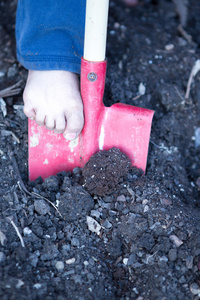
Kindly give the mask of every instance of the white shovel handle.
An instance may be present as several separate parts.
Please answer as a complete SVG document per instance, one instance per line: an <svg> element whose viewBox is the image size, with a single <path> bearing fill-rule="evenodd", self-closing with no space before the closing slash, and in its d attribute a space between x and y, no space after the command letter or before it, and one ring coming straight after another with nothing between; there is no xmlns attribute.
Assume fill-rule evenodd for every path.
<svg viewBox="0 0 200 300"><path fill-rule="evenodd" d="M85 60L97 62L98 61L104 61L105 59L106 48L107 26L108 18L109 0L86 0L86 11L85 28L84 49L84 53L83 57Z"/></svg>

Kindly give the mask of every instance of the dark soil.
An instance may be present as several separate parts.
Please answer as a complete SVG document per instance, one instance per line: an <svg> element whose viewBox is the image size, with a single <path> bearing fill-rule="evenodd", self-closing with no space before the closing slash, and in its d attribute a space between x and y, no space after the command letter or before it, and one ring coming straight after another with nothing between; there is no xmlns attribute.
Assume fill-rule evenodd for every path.
<svg viewBox="0 0 200 300"><path fill-rule="evenodd" d="M107 49L108 65L105 94L105 104L110 105L119 102L150 108L155 110L150 143L147 170L144 176L137 170L131 168L123 173L121 169L116 180L110 174L115 167L107 165L110 173L104 173L107 181L101 182L101 172L96 172L97 180L90 182L95 160L93 156L92 166L88 165L86 171L77 168L71 173L62 172L43 181L40 177L34 182L28 182L27 144L27 121L22 110L22 92L15 96L5 96L7 115L0 114L0 179L0 298L4 300L17 299L135 299L139 300L154 299L200 299L200 234L199 230L200 214L199 202L200 184L199 136L200 120L200 72L196 75L192 84L189 99L184 99L190 73L200 53L200 1L190 0L187 8L188 18L184 31L193 38L191 42L178 28L181 19L172 1L142 1L138 6L131 8L116 0L110 2L110 8ZM14 25L16 0L4 1L0 2L0 91L21 80L20 86L23 91L27 72L17 61L15 54ZM145 95L139 95L138 88L141 83L146 87ZM112 161L112 153L105 156Z"/></svg>
<svg viewBox="0 0 200 300"><path fill-rule="evenodd" d="M83 184L86 189L91 195L104 196L109 195L114 193L115 189L119 183L123 181L123 177L127 174L131 167L131 163L128 157L117 148L113 148L107 151L101 151L92 156L88 162L84 166L82 173L84 179Z"/></svg>

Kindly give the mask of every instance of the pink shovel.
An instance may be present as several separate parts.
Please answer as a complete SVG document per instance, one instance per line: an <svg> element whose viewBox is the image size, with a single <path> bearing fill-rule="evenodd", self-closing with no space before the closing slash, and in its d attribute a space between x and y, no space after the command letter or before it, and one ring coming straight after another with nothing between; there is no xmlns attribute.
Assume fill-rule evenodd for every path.
<svg viewBox="0 0 200 300"><path fill-rule="evenodd" d="M66 141L62 134L58 134L48 130L44 127L39 126L33 121L29 121L29 179L34 180L39 176L45 178L56 174L61 171L71 171L76 167L83 167L93 154L101 150L108 150L113 147L119 148L123 152L129 157L133 166L140 168L145 172L147 159L151 125L154 112L151 110L123 104L115 104L110 107L105 107L103 103L103 99L106 71L106 63L105 56L106 42L107 24L109 0L87 0L84 50L84 54L81 64L81 92L84 108L85 125L79 137L72 141Z"/></svg>

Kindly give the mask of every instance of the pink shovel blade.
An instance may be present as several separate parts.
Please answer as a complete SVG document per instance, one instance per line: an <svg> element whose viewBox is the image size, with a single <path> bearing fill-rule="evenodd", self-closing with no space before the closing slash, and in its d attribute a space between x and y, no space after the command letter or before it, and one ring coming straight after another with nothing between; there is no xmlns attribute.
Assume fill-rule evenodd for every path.
<svg viewBox="0 0 200 300"><path fill-rule="evenodd" d="M103 106L103 98L105 82L106 68L106 61L102 62L88 62L82 58L81 71L81 91L84 107L85 124L81 135L73 141L66 141L62 135L48 130L44 127L39 126L33 121L29 121L29 179L34 180L41 175L43 179L62 171L71 171L76 167L83 167L92 155L101 150L108 150L113 147L117 147L129 157L133 166L140 168L145 172L147 159L151 125L154 112L152 110L121 104L115 104L110 107Z"/></svg>
<svg viewBox="0 0 200 300"><path fill-rule="evenodd" d="M118 103L120 104L115 104L109 108L105 107L104 117L102 121L99 139L99 150L108 150L113 147L119 148L123 152L129 157L133 165L145 171L146 167L149 140L151 127L149 121L152 116L152 111L132 106L122 104Z"/></svg>

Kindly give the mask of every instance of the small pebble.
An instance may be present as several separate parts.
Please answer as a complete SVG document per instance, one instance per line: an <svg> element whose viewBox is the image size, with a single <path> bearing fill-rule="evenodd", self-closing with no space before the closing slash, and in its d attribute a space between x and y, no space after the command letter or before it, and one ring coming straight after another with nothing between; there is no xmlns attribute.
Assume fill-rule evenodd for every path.
<svg viewBox="0 0 200 300"><path fill-rule="evenodd" d="M192 269L193 267L193 257L192 256L188 256L186 260L186 266L188 269Z"/></svg>
<svg viewBox="0 0 200 300"><path fill-rule="evenodd" d="M107 229L108 229L112 228L112 223L111 223L107 220L105 220L102 225L104 227Z"/></svg>
<svg viewBox="0 0 200 300"><path fill-rule="evenodd" d="M87 279L90 281L94 281L95 279L95 278L92 273L88 273L87 275Z"/></svg>
<svg viewBox="0 0 200 300"><path fill-rule="evenodd" d="M197 127L195 130L195 147L198 148L200 144L200 127Z"/></svg>
<svg viewBox="0 0 200 300"><path fill-rule="evenodd" d="M123 260L123 264L126 265L128 264L128 258L124 258Z"/></svg>
<svg viewBox="0 0 200 300"><path fill-rule="evenodd" d="M79 239L76 238L72 238L71 243L72 246L79 247L80 246L80 242Z"/></svg>
<svg viewBox="0 0 200 300"><path fill-rule="evenodd" d="M50 207L49 206L45 201L41 199L42 200L35 200L34 203L34 207L36 212L41 215L45 215L50 211Z"/></svg>
<svg viewBox="0 0 200 300"><path fill-rule="evenodd" d="M12 77L17 76L15 75L19 72L18 71L16 64L14 64L14 65L8 68L7 77L10 77L8 78Z"/></svg>
<svg viewBox="0 0 200 300"><path fill-rule="evenodd" d="M187 44L187 42L184 38L180 37L179 36L178 41L179 46L186 46Z"/></svg>
<svg viewBox="0 0 200 300"><path fill-rule="evenodd" d="M1 251L0 254L0 263L4 262L6 259L6 254L5 256L4 252Z"/></svg>
<svg viewBox="0 0 200 300"><path fill-rule="evenodd" d="M43 286L39 283L37 283L33 285L34 288L39 289Z"/></svg>
<svg viewBox="0 0 200 300"><path fill-rule="evenodd" d="M174 45L172 44L168 44L166 45L165 46L165 50L170 51L174 49Z"/></svg>
<svg viewBox="0 0 200 300"><path fill-rule="evenodd" d="M142 202L143 205L146 205L148 202L147 198L146 200L145 198Z"/></svg>
<svg viewBox="0 0 200 300"><path fill-rule="evenodd" d="M114 23L114 28L116 29L120 28L120 24L117 22Z"/></svg>
<svg viewBox="0 0 200 300"><path fill-rule="evenodd" d="M91 210L91 216L94 217L99 218L101 214L98 210Z"/></svg>
<svg viewBox="0 0 200 300"><path fill-rule="evenodd" d="M128 208L124 208L122 211L123 216L124 215L127 215L128 214L130 210Z"/></svg>
<svg viewBox="0 0 200 300"><path fill-rule="evenodd" d="M75 284L83 285L82 284L82 280L80 275L76 274L77 275L73 275L72 278L74 280Z"/></svg>
<svg viewBox="0 0 200 300"><path fill-rule="evenodd" d="M16 285L17 290L18 289L22 287L24 284L24 282L22 280L18 279L18 283Z"/></svg>
<svg viewBox="0 0 200 300"><path fill-rule="evenodd" d="M131 265L136 262L136 257L135 253L133 253L129 256L127 264L130 265Z"/></svg>
<svg viewBox="0 0 200 300"><path fill-rule="evenodd" d="M110 210L109 213L110 216L112 217L116 215L118 213L116 211Z"/></svg>
<svg viewBox="0 0 200 300"><path fill-rule="evenodd" d="M96 220L89 216L87 216L87 222L88 228L90 231L98 234L100 232L101 228L101 226Z"/></svg>
<svg viewBox="0 0 200 300"><path fill-rule="evenodd" d="M108 203L112 202L112 197L109 196L105 196L103 199L104 202Z"/></svg>
<svg viewBox="0 0 200 300"><path fill-rule="evenodd" d="M0 78L5 76L5 72L1 71L0 72Z"/></svg>
<svg viewBox="0 0 200 300"><path fill-rule="evenodd" d="M64 263L61 261L57 261L55 265L56 269L59 271L63 271L64 267Z"/></svg>
<svg viewBox="0 0 200 300"><path fill-rule="evenodd" d="M168 258L165 256L163 256L159 258L159 261L162 262L168 262Z"/></svg>
<svg viewBox="0 0 200 300"><path fill-rule="evenodd" d="M31 254L29 258L30 262L33 267L36 267L38 262L38 255L34 253L32 254Z"/></svg>
<svg viewBox="0 0 200 300"><path fill-rule="evenodd" d="M168 253L168 257L170 261L175 261L177 258L177 250L175 249L170 249Z"/></svg>
<svg viewBox="0 0 200 300"><path fill-rule="evenodd" d="M141 95L145 95L146 89L145 85L141 82L138 87L138 94Z"/></svg>
<svg viewBox="0 0 200 300"><path fill-rule="evenodd" d="M172 203L173 202L169 199L165 198L160 198L160 201L162 205L171 205Z"/></svg>
<svg viewBox="0 0 200 300"><path fill-rule="evenodd" d="M72 258L65 261L65 263L69 265L74 263L75 262L75 258Z"/></svg>
<svg viewBox="0 0 200 300"><path fill-rule="evenodd" d="M29 228L27 227L26 226L23 230L24 235L30 235L32 232L33 231Z"/></svg>
<svg viewBox="0 0 200 300"><path fill-rule="evenodd" d="M4 241L5 243L6 238L5 234L1 231L0 232L0 242L3 247L4 245Z"/></svg>
<svg viewBox="0 0 200 300"><path fill-rule="evenodd" d="M53 192L57 191L59 187L59 183L57 178L55 176L51 176L47 178L44 181L43 185L48 191Z"/></svg>
<svg viewBox="0 0 200 300"><path fill-rule="evenodd" d="M175 242L173 243L177 246L175 247L179 247L183 244L182 240L181 240L175 235L170 235L170 237L169 237L172 242Z"/></svg>
<svg viewBox="0 0 200 300"><path fill-rule="evenodd" d="M144 213L148 211L149 210L149 206L147 205L145 205L144 209Z"/></svg>
<svg viewBox="0 0 200 300"><path fill-rule="evenodd" d="M179 280L179 284L180 283L182 284L186 282L186 278L183 276L181 276Z"/></svg>
<svg viewBox="0 0 200 300"><path fill-rule="evenodd" d="M190 290L193 295L195 295L200 294L200 286L196 283L192 283L190 286Z"/></svg>
<svg viewBox="0 0 200 300"><path fill-rule="evenodd" d="M117 197L117 201L125 202L126 201L126 197L123 195L121 195Z"/></svg>

